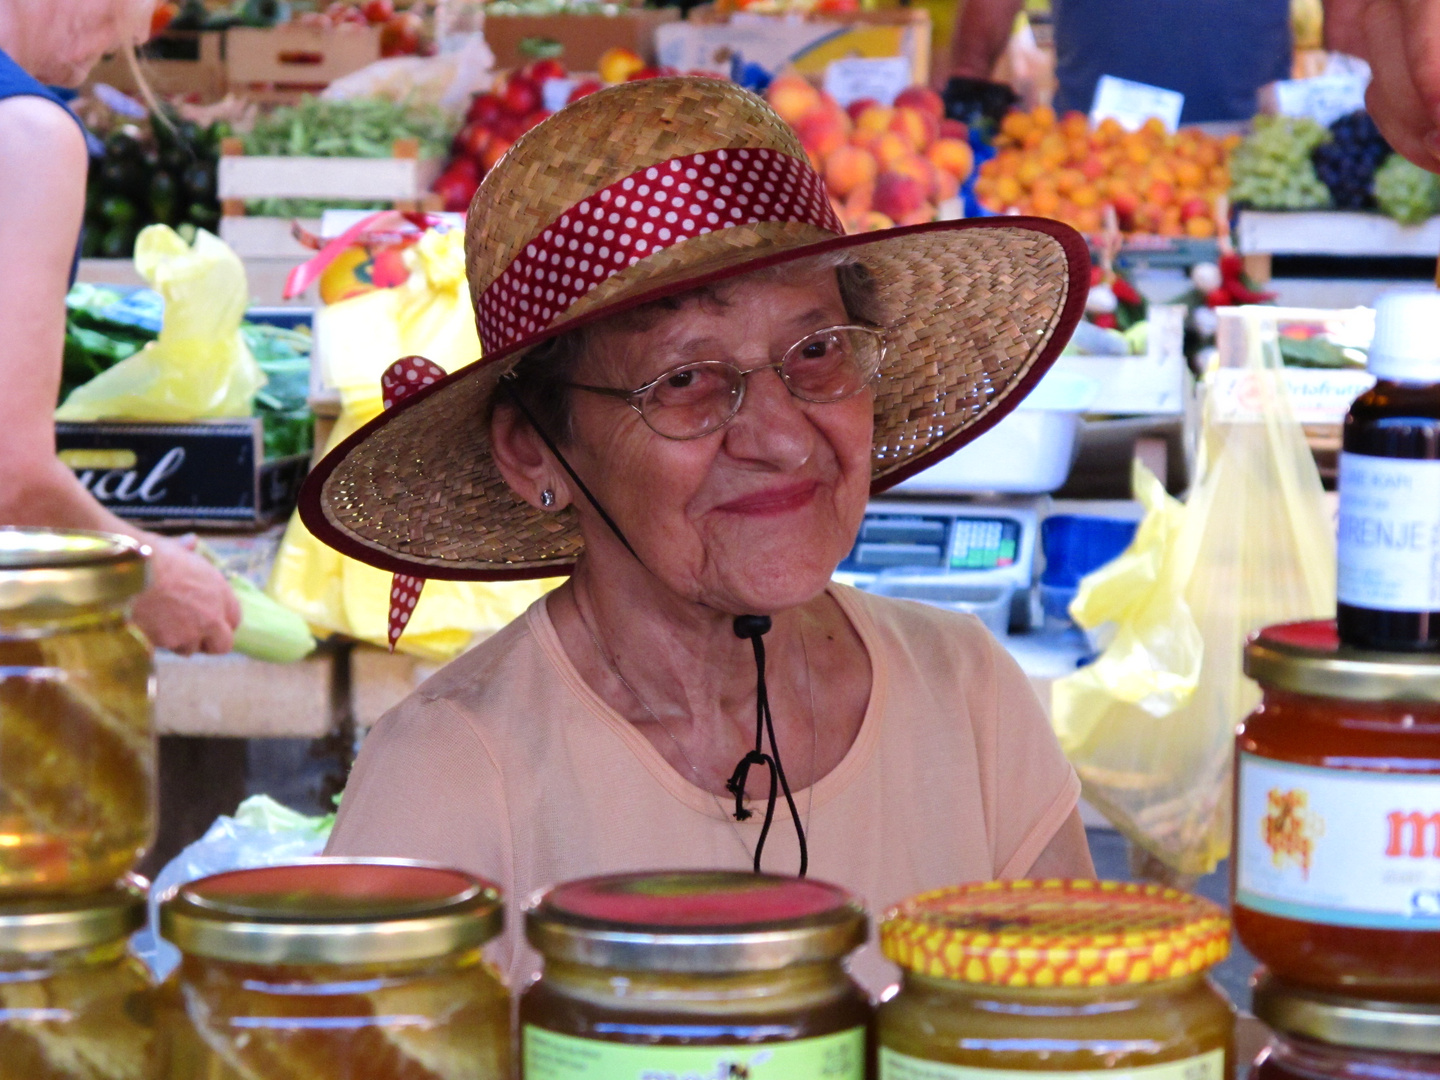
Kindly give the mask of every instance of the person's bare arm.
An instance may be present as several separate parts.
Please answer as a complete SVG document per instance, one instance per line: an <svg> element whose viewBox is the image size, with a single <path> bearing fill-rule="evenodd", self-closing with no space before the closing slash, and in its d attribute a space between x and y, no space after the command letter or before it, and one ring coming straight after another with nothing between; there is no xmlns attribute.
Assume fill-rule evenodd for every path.
<svg viewBox="0 0 1440 1080"><path fill-rule="evenodd" d="M1094 879L1095 871L1083 823L1078 808L1070 815L1037 858L1027 876L1032 879L1062 878L1075 879Z"/></svg>
<svg viewBox="0 0 1440 1080"><path fill-rule="evenodd" d="M1372 78L1366 97L1367 108L1389 142L1400 153L1419 166L1440 173L1440 0L1325 0L1325 35L1327 48L1364 58L1371 66Z"/></svg>
<svg viewBox="0 0 1440 1080"><path fill-rule="evenodd" d="M4 344L0 351L0 383L4 388L0 427L0 524L99 530L133 536L153 547L152 584L134 606L135 619L155 644L183 653L229 651L239 617L238 601L221 574L181 543L147 533L117 518L98 503L56 456L53 415L62 372L65 296L84 205L88 153L78 125L57 106L38 97L20 96L0 101L0 249L6 260L0 296L0 327L4 327Z"/></svg>
<svg viewBox="0 0 1440 1080"><path fill-rule="evenodd" d="M951 75L982 79L990 79L995 66L1009 41L1016 18L1025 0L966 0L961 16L954 33L951 54Z"/></svg>

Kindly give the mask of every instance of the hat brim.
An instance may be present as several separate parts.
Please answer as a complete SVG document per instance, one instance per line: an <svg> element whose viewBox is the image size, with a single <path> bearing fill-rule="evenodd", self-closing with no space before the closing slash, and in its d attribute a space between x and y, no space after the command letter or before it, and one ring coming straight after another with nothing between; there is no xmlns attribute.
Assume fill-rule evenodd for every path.
<svg viewBox="0 0 1440 1080"><path fill-rule="evenodd" d="M877 396L877 450L871 479L875 495L929 467L998 424L1050 369L1082 317L1091 273L1088 245L1076 231L1058 221L1020 216L937 222L796 245L618 299L521 340L414 393L360 428L326 455L307 478L298 503L301 519L315 536L339 552L382 570L432 579L490 581L530 579L568 573L583 548L572 509L555 514L520 501L499 479L482 424L494 386L523 354L545 340L667 297L774 266L838 252L871 249L916 278L946 281L948 293L931 293L933 305L908 312L893 329L907 340L892 348ZM923 435L898 449L880 428L891 420ZM991 331L1007 350L985 352ZM957 291L962 279L974 284L979 297ZM967 257L969 248L987 250L989 262ZM958 256L946 266L937 251ZM995 251L1011 255L995 263Z"/></svg>

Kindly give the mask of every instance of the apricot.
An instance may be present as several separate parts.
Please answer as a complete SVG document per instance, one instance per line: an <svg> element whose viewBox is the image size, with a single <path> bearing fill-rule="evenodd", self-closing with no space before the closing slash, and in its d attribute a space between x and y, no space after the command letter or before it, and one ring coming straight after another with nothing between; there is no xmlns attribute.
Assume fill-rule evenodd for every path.
<svg viewBox="0 0 1440 1080"><path fill-rule="evenodd" d="M894 161L901 157L913 154L914 149L910 141L905 137L893 131L887 131L876 138L869 148L882 167L887 167Z"/></svg>
<svg viewBox="0 0 1440 1080"><path fill-rule="evenodd" d="M1004 208L1013 204L1021 198L1023 190L1017 180L1010 176L1001 176L995 184L995 198L1000 207Z"/></svg>
<svg viewBox="0 0 1440 1080"><path fill-rule="evenodd" d="M930 161L940 169L954 176L962 183L970 176L974 166L974 156L968 142L950 138L940 138L929 148L928 155Z"/></svg>
<svg viewBox="0 0 1440 1080"><path fill-rule="evenodd" d="M1171 185L1162 181L1156 181L1149 184L1145 191L1147 200L1151 203L1167 208L1174 200L1174 190ZM1175 211L1178 213L1178 206Z"/></svg>
<svg viewBox="0 0 1440 1080"><path fill-rule="evenodd" d="M1079 207L1072 220L1073 226L1082 233L1097 233L1103 230L1103 213L1097 206Z"/></svg>
<svg viewBox="0 0 1440 1080"><path fill-rule="evenodd" d="M1052 188L1038 188L1032 192L1031 202L1034 212L1038 215L1046 217L1054 217L1059 210L1061 204L1059 196Z"/></svg>
<svg viewBox="0 0 1440 1080"><path fill-rule="evenodd" d="M777 76L770 84L766 96L771 106L780 117L793 126L803 117L821 105L821 94L807 80L800 76L788 73Z"/></svg>
<svg viewBox="0 0 1440 1080"><path fill-rule="evenodd" d="M1084 113L1074 110L1070 110L1060 120L1060 128L1067 138L1074 139L1082 138L1088 141L1090 132L1088 118Z"/></svg>
<svg viewBox="0 0 1440 1080"><path fill-rule="evenodd" d="M876 105L862 111L854 118L855 134L862 137L871 138L877 137L888 130L895 110L884 106Z"/></svg>
<svg viewBox="0 0 1440 1080"><path fill-rule="evenodd" d="M1097 207L1101 201L1098 191L1091 185L1081 185L1074 190L1071 195L1072 202L1079 208L1083 210Z"/></svg>
<svg viewBox="0 0 1440 1080"><path fill-rule="evenodd" d="M1198 238L1210 238L1216 235L1216 225L1209 217L1193 217L1184 222L1184 231L1187 236Z"/></svg>

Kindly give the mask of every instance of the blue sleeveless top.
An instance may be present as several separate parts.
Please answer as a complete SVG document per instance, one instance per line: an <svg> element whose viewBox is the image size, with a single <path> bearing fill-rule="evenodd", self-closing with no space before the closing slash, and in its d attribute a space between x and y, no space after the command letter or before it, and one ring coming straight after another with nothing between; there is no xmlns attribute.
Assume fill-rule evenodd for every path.
<svg viewBox="0 0 1440 1080"><path fill-rule="evenodd" d="M33 96L42 98L57 105L73 118L83 133L88 134L80 120L69 108L64 99L58 94L37 80L17 64L4 50L0 48L0 99L21 96ZM70 280L72 285L77 275L80 256L80 238L77 236L75 260L72 267Z"/></svg>
<svg viewBox="0 0 1440 1080"><path fill-rule="evenodd" d="M1054 0L1058 90L1054 107L1060 112L1074 110L1089 113L1098 79L1106 74L1185 93L1182 123L1249 119L1256 111L1256 91L1264 84L1290 76L1291 44L1288 0Z"/></svg>

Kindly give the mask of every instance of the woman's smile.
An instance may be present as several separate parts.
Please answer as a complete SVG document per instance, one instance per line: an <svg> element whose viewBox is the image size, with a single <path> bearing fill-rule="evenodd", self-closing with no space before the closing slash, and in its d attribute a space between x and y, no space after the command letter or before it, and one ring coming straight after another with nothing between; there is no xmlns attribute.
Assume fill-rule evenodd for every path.
<svg viewBox="0 0 1440 1080"><path fill-rule="evenodd" d="M757 517L782 515L807 507L814 499L821 485L815 480L802 480L770 487L750 493L717 506L714 510L725 513Z"/></svg>

